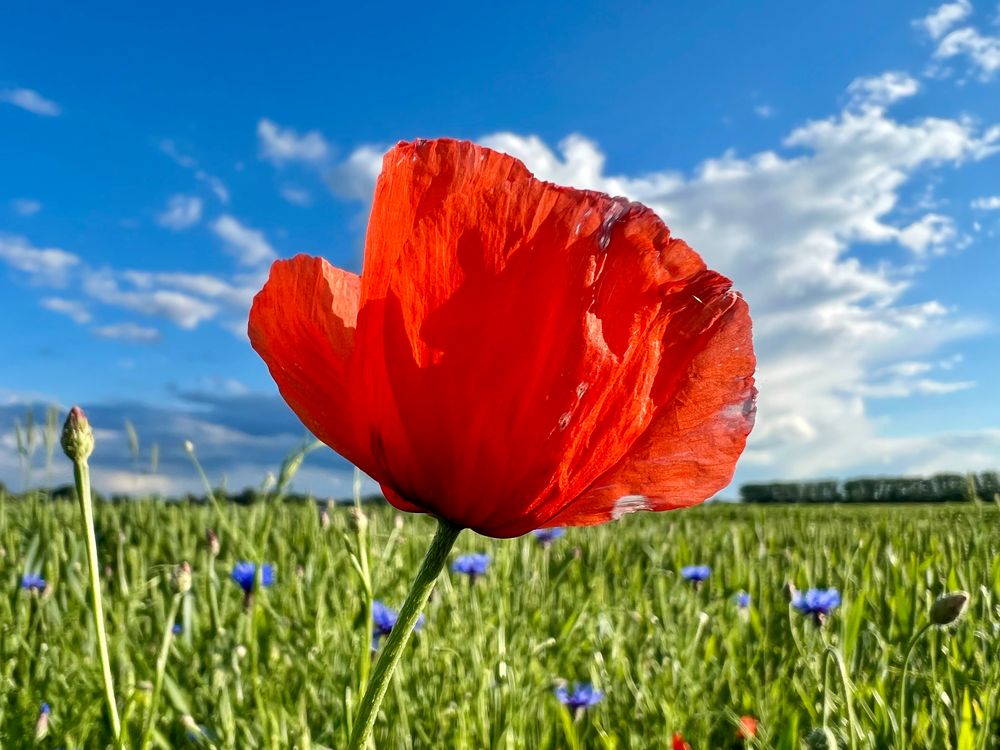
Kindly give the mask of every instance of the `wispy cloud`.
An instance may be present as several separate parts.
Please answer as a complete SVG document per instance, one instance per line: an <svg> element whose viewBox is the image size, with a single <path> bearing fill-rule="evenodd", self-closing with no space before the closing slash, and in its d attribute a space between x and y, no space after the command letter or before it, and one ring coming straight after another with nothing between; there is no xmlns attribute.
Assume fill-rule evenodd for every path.
<svg viewBox="0 0 1000 750"><path fill-rule="evenodd" d="M42 209L42 205L39 201L30 199L16 199L11 202L11 206L15 213L25 217L29 217L39 213Z"/></svg>
<svg viewBox="0 0 1000 750"><path fill-rule="evenodd" d="M303 162L316 165L323 162L328 158L330 151L329 147L322 135L317 131L309 131L301 135L291 128L283 128L267 118L262 118L258 123L257 132L260 158L267 160L279 166L289 162Z"/></svg>
<svg viewBox="0 0 1000 750"><path fill-rule="evenodd" d="M71 269L81 263L78 256L58 248L36 248L25 237L0 235L0 261L12 268L27 275L31 282L45 285L60 286L64 284Z"/></svg>
<svg viewBox="0 0 1000 750"><path fill-rule="evenodd" d="M194 157L181 151L173 140L167 139L160 142L160 150L169 157L177 164L185 169L190 170L198 181L207 186L221 203L228 205L230 201L230 194L228 189L221 179L205 171Z"/></svg>
<svg viewBox="0 0 1000 750"><path fill-rule="evenodd" d="M88 309L81 302L73 300L57 297L49 297L41 300L41 305L46 309L64 315L68 317L78 324L85 324L91 322L92 316Z"/></svg>
<svg viewBox="0 0 1000 750"><path fill-rule="evenodd" d="M213 232L224 241L226 249L240 264L248 266L258 266L273 260L276 256L275 251L267 241L262 232L245 226L231 215L226 214L218 218L212 225Z"/></svg>
<svg viewBox="0 0 1000 750"><path fill-rule="evenodd" d="M57 248L37 248L24 237L0 235L0 264L24 276L27 283L44 289L71 288L77 297L49 296L41 299L40 304L46 309L66 316L80 325L90 323L103 306L168 321L183 329L192 330L207 321L218 319L225 331L237 331L240 337L245 336L246 319L253 296L266 279L266 268L258 265L225 278L210 274L91 267L74 254ZM149 327L129 322L130 327L100 326L93 330L99 336L150 340ZM249 243L251 256L262 257L254 230L245 230L248 235L237 232L233 236Z"/></svg>
<svg viewBox="0 0 1000 750"><path fill-rule="evenodd" d="M157 222L162 226L177 231L183 230L192 227L200 221L202 215L203 203L201 199L195 196L183 195L174 195L168 201L166 209L156 216Z"/></svg>
<svg viewBox="0 0 1000 750"><path fill-rule="evenodd" d="M935 57L944 60L956 57L966 57L982 81L989 81L1000 68L1000 36L991 36L980 33L976 28L966 27L950 33L941 40L935 52Z"/></svg>
<svg viewBox="0 0 1000 750"><path fill-rule="evenodd" d="M906 360L894 363L874 372L868 381L858 388L858 393L869 398L908 398L914 396L940 396L975 388L976 382L969 380L941 380L927 376L936 370L950 372L961 360L961 356L935 362L930 361Z"/></svg>
<svg viewBox="0 0 1000 750"><path fill-rule="evenodd" d="M283 198L290 203L299 206L309 206L312 202L312 197L309 191L304 189L291 186L283 186L280 191Z"/></svg>
<svg viewBox="0 0 1000 750"><path fill-rule="evenodd" d="M884 108L902 99L915 95L919 90L919 82L904 72L890 71L877 76L857 78L849 85L847 90L852 106L860 109L869 108Z"/></svg>
<svg viewBox="0 0 1000 750"><path fill-rule="evenodd" d="M932 39L938 40L950 29L970 15L972 11L971 3L967 0L958 0L954 2L948 2L941 5L926 16L913 22L914 25L926 31Z"/></svg>
<svg viewBox="0 0 1000 750"><path fill-rule="evenodd" d="M149 344L159 341L161 337L160 331L155 328L144 326L131 322L125 322L111 325L97 326L91 329L94 334L100 338L135 343Z"/></svg>
<svg viewBox="0 0 1000 750"><path fill-rule="evenodd" d="M975 199L971 203L971 208L982 210L1000 210L1000 196L988 196Z"/></svg>
<svg viewBox="0 0 1000 750"><path fill-rule="evenodd" d="M61 108L53 101L46 98L34 90L23 88L9 88L0 90L0 102L4 102L20 108L37 115L51 117L55 117L61 115Z"/></svg>
<svg viewBox="0 0 1000 750"><path fill-rule="evenodd" d="M200 298L170 289L145 289L124 287L122 279L108 268L95 271L91 270L84 275L82 286L84 293L103 304L128 310L145 315L164 318L185 329L193 329L202 322L213 318L218 312L217 306Z"/></svg>

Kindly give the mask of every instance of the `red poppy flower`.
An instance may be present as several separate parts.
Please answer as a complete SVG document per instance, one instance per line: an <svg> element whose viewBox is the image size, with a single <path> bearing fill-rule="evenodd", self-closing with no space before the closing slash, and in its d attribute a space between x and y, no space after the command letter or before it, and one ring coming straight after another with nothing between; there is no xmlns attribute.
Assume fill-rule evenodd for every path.
<svg viewBox="0 0 1000 750"><path fill-rule="evenodd" d="M249 336L291 408L316 436L379 482L388 500L400 510L426 512L491 537L513 537L544 526L597 524L636 510L667 510L699 503L727 484L753 423L755 396L750 321L745 302L647 207L601 194L561 187L535 179L519 160L470 143L444 139L400 144L386 154L374 195L361 278L307 255L276 262L250 313Z"/></svg>
<svg viewBox="0 0 1000 750"><path fill-rule="evenodd" d="M672 750L693 750L690 744L686 742L681 734L675 732L672 736Z"/></svg>

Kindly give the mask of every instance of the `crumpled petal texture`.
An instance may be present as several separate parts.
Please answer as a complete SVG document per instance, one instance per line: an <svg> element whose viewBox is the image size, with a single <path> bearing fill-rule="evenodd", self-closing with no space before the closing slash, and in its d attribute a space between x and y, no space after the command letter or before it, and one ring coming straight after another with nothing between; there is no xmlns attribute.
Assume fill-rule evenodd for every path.
<svg viewBox="0 0 1000 750"><path fill-rule="evenodd" d="M489 536L510 538L543 526L599 524L635 510L665 510L699 503L727 485L754 421L754 358L748 307L726 278L714 272L647 207L598 193L564 188L537 180L515 158L464 142L444 139L399 144L386 155L375 192L361 278L306 255L276 263L250 314L249 334L289 405L315 435L379 482L390 502L403 510L426 512Z"/></svg>

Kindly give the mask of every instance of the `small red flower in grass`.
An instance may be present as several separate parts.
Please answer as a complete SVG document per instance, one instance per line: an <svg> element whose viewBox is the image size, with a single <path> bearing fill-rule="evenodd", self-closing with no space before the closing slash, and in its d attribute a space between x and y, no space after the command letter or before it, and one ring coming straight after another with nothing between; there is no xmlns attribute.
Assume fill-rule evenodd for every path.
<svg viewBox="0 0 1000 750"><path fill-rule="evenodd" d="M249 336L289 405L317 437L378 481L389 501L400 510L425 512L488 536L513 537L544 526L594 525L636 510L666 510L697 504L728 484L754 419L754 363L748 307L726 278L714 272L647 207L597 193L560 187L535 179L518 159L468 143L445 139L399 144L386 154L375 192L361 277L307 255L276 262L250 313Z"/></svg>
<svg viewBox="0 0 1000 750"><path fill-rule="evenodd" d="M747 715L740 717L736 733L738 738L745 740L753 738L756 736L758 722L753 716Z"/></svg>
<svg viewBox="0 0 1000 750"><path fill-rule="evenodd" d="M692 750L691 745L685 741L681 734L675 732L672 737L672 750Z"/></svg>

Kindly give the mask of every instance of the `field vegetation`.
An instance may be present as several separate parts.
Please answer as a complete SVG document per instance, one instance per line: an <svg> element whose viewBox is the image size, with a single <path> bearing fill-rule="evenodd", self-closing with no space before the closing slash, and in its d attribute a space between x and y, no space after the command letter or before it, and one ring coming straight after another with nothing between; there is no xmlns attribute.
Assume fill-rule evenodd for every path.
<svg viewBox="0 0 1000 750"><path fill-rule="evenodd" d="M533 536L501 542L463 532L453 554L484 553L491 557L483 575L443 574L384 704L374 734L379 748L670 748L675 732L694 748L796 748L834 743L853 748L990 748L1000 744L1000 510L993 501L957 504L898 506L739 506L719 504L668 514L638 514L601 527L571 529L546 545ZM147 747L264 748L344 747L361 685L371 667L371 599L398 608L433 531L433 521L369 504L364 510L282 502L278 496L246 507L148 501L97 505L96 524L112 665L129 747ZM0 493L0 747L98 748L111 746L87 593L86 557L76 503L51 501L44 492L16 499ZM802 614L789 602L789 588L836 587L843 601L823 619ZM954 589L970 592L968 612L949 627L930 626L929 611L936 598ZM589 682L604 695L599 703L574 711L557 700L556 689ZM248 595L230 575L239 560L272 564L273 583L258 579ZM680 571L691 564L711 567L704 583L685 580ZM178 593L177 565L190 563L191 589ZM756 736L740 738L739 719L747 715L757 720Z"/></svg>

